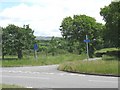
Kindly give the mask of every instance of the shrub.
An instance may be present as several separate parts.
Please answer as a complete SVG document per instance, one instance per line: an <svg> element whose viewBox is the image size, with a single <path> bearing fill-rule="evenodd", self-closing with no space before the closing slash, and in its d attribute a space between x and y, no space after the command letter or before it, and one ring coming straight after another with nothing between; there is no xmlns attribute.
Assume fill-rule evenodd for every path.
<svg viewBox="0 0 120 90"><path fill-rule="evenodd" d="M108 51L107 50L106 55L118 57L120 58L119 53L120 55L120 51Z"/></svg>
<svg viewBox="0 0 120 90"><path fill-rule="evenodd" d="M95 56L98 57L103 57L101 56L106 55L113 56L120 57L118 54L120 53L120 50L116 49L118 48L103 48L105 49L98 50L95 52Z"/></svg>

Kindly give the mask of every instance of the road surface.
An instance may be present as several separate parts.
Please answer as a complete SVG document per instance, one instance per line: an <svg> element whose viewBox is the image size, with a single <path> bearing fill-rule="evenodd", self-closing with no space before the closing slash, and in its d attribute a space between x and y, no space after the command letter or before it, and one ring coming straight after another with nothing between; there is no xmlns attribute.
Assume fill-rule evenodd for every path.
<svg viewBox="0 0 120 90"><path fill-rule="evenodd" d="M23 86L27 88L118 88L118 77L114 77L100 76L90 75L78 74L65 72L59 71L57 69L58 65L49 65L47 66L40 66L24 67L16 67L2 68L2 70L0 69L2 73L2 83L9 84L13 84Z"/></svg>

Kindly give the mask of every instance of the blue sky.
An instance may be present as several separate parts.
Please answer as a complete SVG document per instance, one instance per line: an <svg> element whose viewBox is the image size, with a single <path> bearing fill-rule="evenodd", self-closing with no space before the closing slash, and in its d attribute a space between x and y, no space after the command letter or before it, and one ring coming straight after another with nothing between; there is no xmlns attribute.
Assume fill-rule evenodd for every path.
<svg viewBox="0 0 120 90"><path fill-rule="evenodd" d="M0 10L4 10L4 9L8 8L19 5L21 3L17 2L11 2L9 1L8 3L8 0L5 2L5 0L3 1L4 0L0 0Z"/></svg>
<svg viewBox="0 0 120 90"><path fill-rule="evenodd" d="M3 27L7 26L9 24L14 24L19 26L23 26L25 24L29 24L31 28L35 31L34 34L34 35L39 36L61 36L61 34L59 30L59 26L60 26L63 19L64 18L68 16L78 15L83 14L93 17L98 21L96 22L104 23L104 20L103 22L102 18L99 13L100 12L100 8L102 8L106 5L109 5L111 2L111 0L0 0L0 25Z"/></svg>

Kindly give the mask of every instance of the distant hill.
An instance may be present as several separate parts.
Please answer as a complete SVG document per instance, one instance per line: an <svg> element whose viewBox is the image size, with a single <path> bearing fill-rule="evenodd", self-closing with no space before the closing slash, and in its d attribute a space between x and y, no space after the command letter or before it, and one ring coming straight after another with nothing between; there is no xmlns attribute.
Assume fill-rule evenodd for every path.
<svg viewBox="0 0 120 90"><path fill-rule="evenodd" d="M43 40L48 41L52 39L52 37L48 36L36 36L36 40ZM54 37L57 39L63 38L61 37Z"/></svg>
<svg viewBox="0 0 120 90"><path fill-rule="evenodd" d="M51 40L52 37L48 37L42 36L36 36L36 40Z"/></svg>

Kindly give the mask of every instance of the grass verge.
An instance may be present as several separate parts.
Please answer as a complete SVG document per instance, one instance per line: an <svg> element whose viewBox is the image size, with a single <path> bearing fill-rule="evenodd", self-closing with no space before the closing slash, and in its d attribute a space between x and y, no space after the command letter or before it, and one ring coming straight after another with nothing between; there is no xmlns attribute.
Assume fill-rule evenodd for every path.
<svg viewBox="0 0 120 90"><path fill-rule="evenodd" d="M5 67L11 67L15 66L13 67L18 66L34 66L47 65L58 64L69 61L74 61L81 60L85 59L86 55L84 54L80 55L72 54L64 54L66 55L62 55L50 56L52 55L47 56L43 55L39 55L37 59L36 59L32 56L22 58L24 59L18 60L6 60L0 61L1 63L2 61L2 66Z"/></svg>
<svg viewBox="0 0 120 90"><path fill-rule="evenodd" d="M70 72L85 73L93 74L106 75L119 76L120 74L119 72L118 74L118 63L120 63L120 62L116 60L117 61L110 60L112 61L97 60L95 61L81 61L69 62L61 64L58 68L58 70L66 71Z"/></svg>

